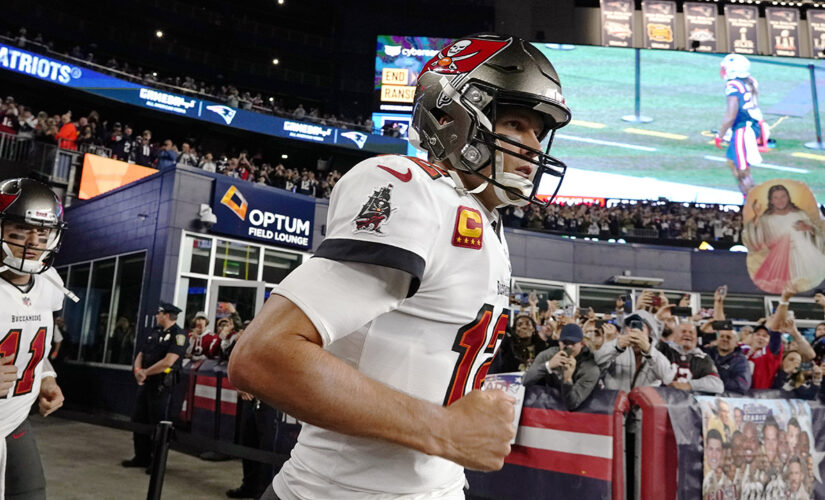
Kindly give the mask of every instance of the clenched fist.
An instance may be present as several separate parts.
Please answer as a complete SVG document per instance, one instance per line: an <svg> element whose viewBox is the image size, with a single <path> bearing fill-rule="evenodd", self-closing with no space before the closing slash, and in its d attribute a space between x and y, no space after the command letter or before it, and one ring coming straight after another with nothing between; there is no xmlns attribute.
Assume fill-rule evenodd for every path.
<svg viewBox="0 0 825 500"><path fill-rule="evenodd" d="M484 471L492 471L502 469L505 457L510 453L510 442L517 432L513 424L515 399L502 391L494 390L482 391L474 390L446 408L447 418L439 455L469 469Z"/></svg>
<svg viewBox="0 0 825 500"><path fill-rule="evenodd" d="M0 358L0 398L6 397L9 391L16 381L18 377L17 368L14 364L14 356L9 356Z"/></svg>

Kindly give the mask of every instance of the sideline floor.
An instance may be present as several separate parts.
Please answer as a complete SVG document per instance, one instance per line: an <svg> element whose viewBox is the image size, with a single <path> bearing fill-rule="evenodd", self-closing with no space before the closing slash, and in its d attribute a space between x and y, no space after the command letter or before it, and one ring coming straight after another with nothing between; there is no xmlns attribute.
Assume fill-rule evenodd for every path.
<svg viewBox="0 0 825 500"><path fill-rule="evenodd" d="M122 499L146 499L149 477L142 469L127 469L120 466L120 461L133 456L132 435L126 431L63 419L53 416L44 419L38 415L31 415L30 420L34 429L47 480L47 498L51 500ZM186 500L217 499L226 498L225 491L240 485L242 475L240 460L210 462L170 450L162 495L164 499Z"/></svg>

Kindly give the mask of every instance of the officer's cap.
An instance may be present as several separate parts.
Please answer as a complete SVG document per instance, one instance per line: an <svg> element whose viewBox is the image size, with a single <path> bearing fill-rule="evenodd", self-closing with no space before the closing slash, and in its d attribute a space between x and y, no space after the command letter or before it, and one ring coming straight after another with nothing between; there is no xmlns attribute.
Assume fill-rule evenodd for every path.
<svg viewBox="0 0 825 500"><path fill-rule="evenodd" d="M182 310L176 306L170 303L166 302L160 302L158 312L175 314L179 314Z"/></svg>

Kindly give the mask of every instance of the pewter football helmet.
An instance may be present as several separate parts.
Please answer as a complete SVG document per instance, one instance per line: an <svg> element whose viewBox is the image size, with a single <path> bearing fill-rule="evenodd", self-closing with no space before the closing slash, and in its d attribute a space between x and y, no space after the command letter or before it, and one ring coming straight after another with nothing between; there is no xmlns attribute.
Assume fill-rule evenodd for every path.
<svg viewBox="0 0 825 500"><path fill-rule="evenodd" d="M28 178L20 178L0 181L0 243L2 247L2 263L0 269L4 268L20 274L40 274L51 266L55 256L59 249L63 234L67 226L63 219L63 205L59 198L43 183ZM29 230L41 230L42 234L35 245L28 244L25 236L9 237L9 233L15 235L12 223L21 227L27 226ZM11 247L23 247L23 257L15 257ZM27 251L43 252L35 259L26 259Z"/></svg>
<svg viewBox="0 0 825 500"><path fill-rule="evenodd" d="M534 202L545 206L557 193L566 170L566 164L548 154L555 131L570 122L571 115L561 91L559 78L553 66L543 54L528 42L516 37L490 34L468 36L456 41L443 49L424 66L419 76L414 102L412 127L410 139L414 146L427 151L431 161L449 160L453 168L478 175L495 186L499 199L508 200L508 204L519 205ZM550 134L545 151L530 148L504 135L495 133L496 109L499 105L522 106L541 114L544 126L538 138L541 142ZM503 154L513 155L535 166L532 180L503 171ZM550 198L541 199L536 196L544 173L559 179ZM501 143L509 143L529 153L525 155L503 148ZM489 177L479 172L489 165L493 166Z"/></svg>

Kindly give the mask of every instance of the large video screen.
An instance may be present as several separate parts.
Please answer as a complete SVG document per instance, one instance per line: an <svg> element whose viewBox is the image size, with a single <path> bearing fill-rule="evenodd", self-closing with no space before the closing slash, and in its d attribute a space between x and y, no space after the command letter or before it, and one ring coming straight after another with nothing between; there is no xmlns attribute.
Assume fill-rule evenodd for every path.
<svg viewBox="0 0 825 500"><path fill-rule="evenodd" d="M714 147L714 132L720 128L726 108L725 85L719 71L723 54L652 50L640 50L640 114L653 119L648 123L627 122L622 118L635 112L635 49L571 45L535 44L553 63L560 76L564 94L573 116L573 122L557 133L552 153L570 166L560 192L564 196L642 199L666 198L674 201L739 204L744 201L726 161L726 150ZM762 154L763 164L751 166L756 184L775 178L790 178L808 183L821 204L825 199L825 152L806 148L804 143L816 140L815 125L808 64L819 64L816 60L751 56L751 74L758 82L758 102L775 144ZM410 54L421 54L421 50L436 50L449 41L408 37L381 37L379 47L392 41ZM383 65L376 65L376 95L382 91L383 76L396 67L384 48L377 58ZM422 55L416 71L411 57L402 59L409 75L415 75L428 58ZM817 71L818 80L825 81L825 71ZM545 191L552 191L555 186L549 183ZM408 48L404 43L422 43ZM411 78L406 85L416 85Z"/></svg>

